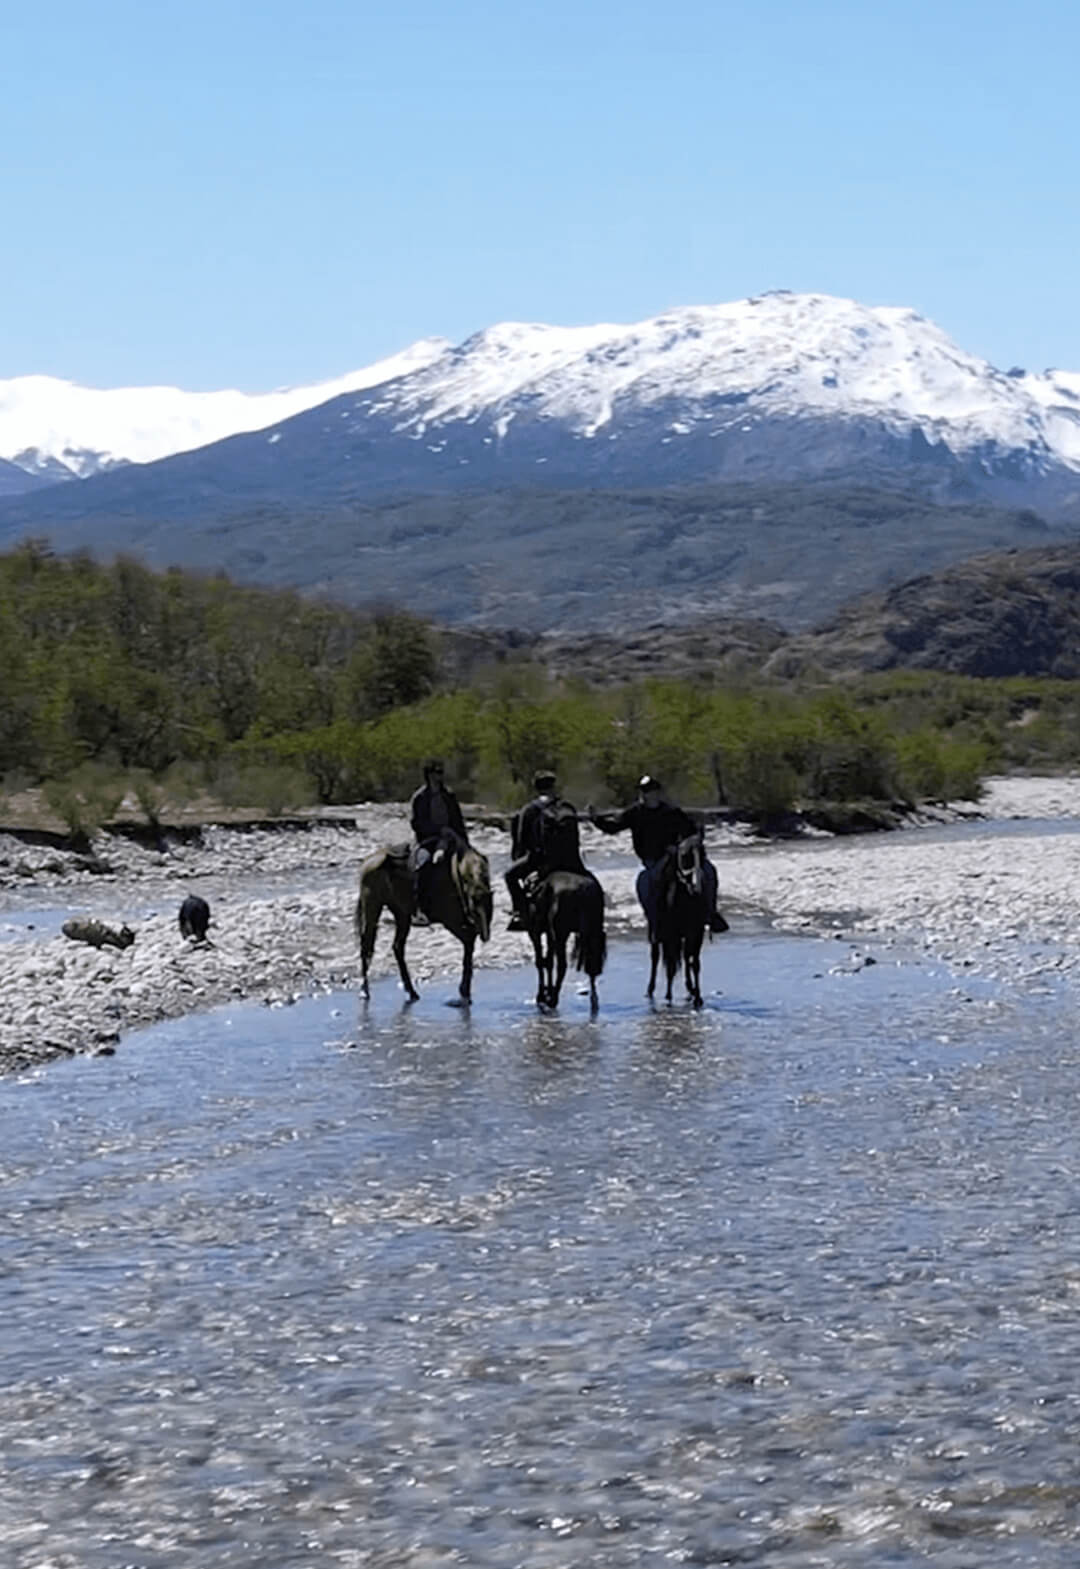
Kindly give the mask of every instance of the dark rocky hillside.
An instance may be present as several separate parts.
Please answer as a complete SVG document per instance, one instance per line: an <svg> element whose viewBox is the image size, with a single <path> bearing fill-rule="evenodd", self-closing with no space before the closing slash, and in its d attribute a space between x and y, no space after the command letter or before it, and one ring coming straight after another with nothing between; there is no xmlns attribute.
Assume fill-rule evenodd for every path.
<svg viewBox="0 0 1080 1569"><path fill-rule="evenodd" d="M537 639L529 653L556 678L585 680L589 685L603 685L650 678L716 677L722 679L755 672L786 642L783 627L768 621L708 617L682 625L654 623L628 630L621 635L600 633L550 634Z"/></svg>
<svg viewBox="0 0 1080 1569"><path fill-rule="evenodd" d="M322 593L355 606L390 599L441 622L519 628L528 632L601 630L621 637L624 629L654 622L680 625L710 617L772 620L793 629L811 626L856 594L905 580L915 567L937 567L980 551L1071 537L1030 512L974 504L938 506L920 496L853 486L756 484L629 490L524 490L416 496L390 502L338 504L321 508L273 503L214 522L212 509L177 522L148 515L67 517L63 508L109 477L51 488L33 507L0 507L0 546L28 532L47 537L62 552L85 546L100 556L131 552L157 568L176 565L226 573L239 582Z"/></svg>
<svg viewBox="0 0 1080 1569"><path fill-rule="evenodd" d="M725 678L758 672L767 658L785 643L785 631L777 624L764 621L709 617L681 624L656 622L632 628L624 633L582 632L534 634L518 630L442 626L437 634L441 678L452 684L474 680L481 670L508 662L527 661L544 669L554 680L582 680L590 686L616 684L650 678Z"/></svg>
<svg viewBox="0 0 1080 1569"><path fill-rule="evenodd" d="M882 591L859 597L814 630L792 637L769 658L765 668L774 675L795 675L816 669L832 675L905 668L938 670L979 677L1052 676L1067 679L1080 679L1080 544L1045 549L1017 550L981 555Z"/></svg>

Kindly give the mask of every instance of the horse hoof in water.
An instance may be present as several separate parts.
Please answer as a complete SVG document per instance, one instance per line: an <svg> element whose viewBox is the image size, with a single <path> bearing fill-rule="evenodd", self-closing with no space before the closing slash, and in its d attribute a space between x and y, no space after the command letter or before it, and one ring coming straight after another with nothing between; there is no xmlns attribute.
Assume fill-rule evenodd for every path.
<svg viewBox="0 0 1080 1569"><path fill-rule="evenodd" d="M471 1005L471 998L461 996L457 996L446 1000L446 1006L457 1009L468 1009Z"/></svg>

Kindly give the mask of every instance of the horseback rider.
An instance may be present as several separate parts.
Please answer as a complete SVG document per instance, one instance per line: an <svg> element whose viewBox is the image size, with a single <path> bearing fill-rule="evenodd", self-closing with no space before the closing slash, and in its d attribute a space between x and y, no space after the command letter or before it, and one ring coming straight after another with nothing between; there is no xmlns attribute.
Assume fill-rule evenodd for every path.
<svg viewBox="0 0 1080 1569"><path fill-rule="evenodd" d="M667 799L658 780L647 773L639 780L637 800L630 806L618 812L608 814L596 813L587 807L588 820L603 832L613 834L630 829L634 851L644 864L637 880L637 892L648 922L651 935L655 930L660 890L660 870L669 853L685 838L703 835L702 827L689 816L687 812ZM728 924L716 906L718 883L716 869L709 860L702 857L703 883L709 906L709 926L712 933L728 930Z"/></svg>
<svg viewBox="0 0 1080 1569"><path fill-rule="evenodd" d="M417 924L429 924L430 914L428 908L431 876L435 863L449 852L468 848L468 839L461 809L455 794L445 786L445 766L441 759L433 758L423 765L424 785L417 789L410 801L410 820L416 843L412 856L415 917Z"/></svg>
<svg viewBox="0 0 1080 1569"><path fill-rule="evenodd" d="M562 870L590 876L581 860L577 809L570 803L558 796L556 774L548 768L534 773L533 787L537 794L514 816L511 827L512 861L504 877L513 907L513 912L507 930L524 931L528 929L528 902L522 886L523 880L534 873L541 878L551 871Z"/></svg>

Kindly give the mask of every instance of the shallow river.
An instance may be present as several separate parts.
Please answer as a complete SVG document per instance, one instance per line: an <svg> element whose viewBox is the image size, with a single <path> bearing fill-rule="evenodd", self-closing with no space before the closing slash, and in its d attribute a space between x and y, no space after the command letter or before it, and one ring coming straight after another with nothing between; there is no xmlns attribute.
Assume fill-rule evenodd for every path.
<svg viewBox="0 0 1080 1569"><path fill-rule="evenodd" d="M435 984L411 1011L386 981L365 1013L350 995L283 1009L231 1008L156 1028L125 1040L114 1058L61 1063L29 1080L1 1082L0 1561L9 1569L246 1568L653 1565L1076 1565L1080 1492L1080 1196L1076 1137L1080 1058L1063 997L1014 1005L925 964L882 962L852 974L848 945L747 935L714 944L705 961L706 1009L649 1009L641 1000L643 947L615 946L595 1022L572 987L557 1018L536 1017L527 973L479 971L471 1015L444 1007L454 983Z"/></svg>

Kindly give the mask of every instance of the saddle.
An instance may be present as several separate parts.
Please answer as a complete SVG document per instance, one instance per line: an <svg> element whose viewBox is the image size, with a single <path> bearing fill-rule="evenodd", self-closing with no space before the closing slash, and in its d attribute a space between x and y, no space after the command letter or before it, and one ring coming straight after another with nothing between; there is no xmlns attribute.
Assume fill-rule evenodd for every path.
<svg viewBox="0 0 1080 1569"><path fill-rule="evenodd" d="M568 872L575 876L588 878L594 881L598 881L579 859L577 866L551 866L531 871L522 880L520 885L528 913L528 924L531 925L539 912L538 906L541 889L550 874L561 872Z"/></svg>
<svg viewBox="0 0 1080 1569"><path fill-rule="evenodd" d="M387 847L386 854L396 867L413 880L414 890L419 898L418 881L422 873L430 881L431 874L438 865L445 863L453 888L464 910L469 902L462 881L461 870L462 850L449 845L438 848L422 868L417 864L418 845L407 842ZM413 918L420 926L429 922L428 913L417 905Z"/></svg>

